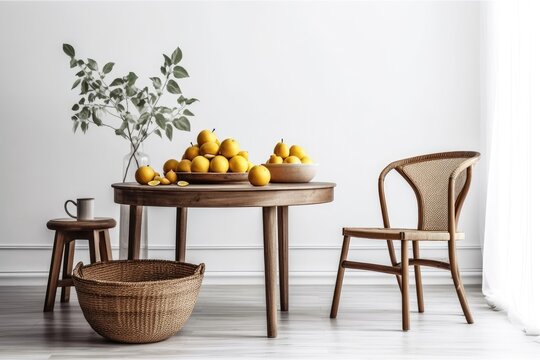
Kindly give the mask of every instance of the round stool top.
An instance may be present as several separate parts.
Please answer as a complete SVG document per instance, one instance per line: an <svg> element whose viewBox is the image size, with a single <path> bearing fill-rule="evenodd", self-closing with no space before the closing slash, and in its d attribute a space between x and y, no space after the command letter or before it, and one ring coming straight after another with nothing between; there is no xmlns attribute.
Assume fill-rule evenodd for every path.
<svg viewBox="0 0 540 360"><path fill-rule="evenodd" d="M102 230L107 229L114 228L116 225L116 221L112 218L101 217L97 217L92 220L79 220L71 218L54 219L47 222L47 228L51 230L74 231Z"/></svg>

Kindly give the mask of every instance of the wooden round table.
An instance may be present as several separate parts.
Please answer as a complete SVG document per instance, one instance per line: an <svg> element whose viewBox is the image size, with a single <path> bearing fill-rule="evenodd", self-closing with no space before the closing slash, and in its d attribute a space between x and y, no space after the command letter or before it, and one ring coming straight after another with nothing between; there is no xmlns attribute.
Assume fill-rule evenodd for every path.
<svg viewBox="0 0 540 360"><path fill-rule="evenodd" d="M277 336L277 310L275 293L277 268L276 263L276 241L279 255L280 297L281 311L288 311L288 206L327 203L333 201L335 183L312 182L308 183L269 184L263 187L255 187L247 183L241 183L217 185L192 185L181 187L172 185L155 187L133 183L118 183L111 185L114 189L114 202L121 204L130 205L128 259L139 259L142 210L144 206L173 207L177 208L176 261L185 261L187 217L187 209L191 207L202 208L261 207L263 216L263 235L267 325L267 335L272 338Z"/></svg>

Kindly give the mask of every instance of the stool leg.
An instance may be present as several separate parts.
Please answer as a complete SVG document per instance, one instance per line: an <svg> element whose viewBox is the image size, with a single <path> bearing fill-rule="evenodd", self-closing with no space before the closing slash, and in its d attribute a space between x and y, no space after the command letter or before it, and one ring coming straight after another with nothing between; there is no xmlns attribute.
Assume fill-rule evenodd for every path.
<svg viewBox="0 0 540 360"><path fill-rule="evenodd" d="M55 238L54 242L50 268L48 281L46 294L44 308L43 312L48 312L53 311L54 307L55 300L59 276L61 265L63 249L64 249L64 239L65 237L63 231L57 231L55 234Z"/></svg>
<svg viewBox="0 0 540 360"><path fill-rule="evenodd" d="M89 234L88 238L89 242L90 260L91 263L96 263L94 262L100 261L99 250L99 237L100 239L99 231L95 230L97 231L90 231Z"/></svg>
<svg viewBox="0 0 540 360"><path fill-rule="evenodd" d="M102 261L109 261L113 260L112 253L112 248L111 250L109 231L107 230L103 230L99 232L100 240L99 239L100 256Z"/></svg>
<svg viewBox="0 0 540 360"><path fill-rule="evenodd" d="M73 270L73 263L75 243L74 239L66 239L65 242L63 269L62 279L64 280L71 279L71 274ZM70 296L70 286L63 286L61 292L61 302L69 302Z"/></svg>

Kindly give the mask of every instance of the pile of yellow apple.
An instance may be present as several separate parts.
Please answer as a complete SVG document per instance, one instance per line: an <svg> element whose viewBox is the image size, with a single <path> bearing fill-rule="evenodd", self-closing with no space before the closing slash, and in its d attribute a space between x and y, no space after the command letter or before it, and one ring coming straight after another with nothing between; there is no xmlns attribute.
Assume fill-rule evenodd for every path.
<svg viewBox="0 0 540 360"><path fill-rule="evenodd" d="M283 141L281 138L281 142L279 142L275 145L273 155L272 153L267 161L268 164L312 164L313 162L302 147L297 145L293 145L289 148Z"/></svg>
<svg viewBox="0 0 540 360"><path fill-rule="evenodd" d="M247 151L240 150L240 145L235 139L229 138L220 142L214 132L209 130L202 130L197 137L197 144L190 146L186 149L182 158L179 162L173 159L168 160L165 164L169 166L166 170L164 165L164 171L166 171L170 168L179 172L208 173L225 173L229 172L234 173L245 173L249 171L253 165L249 160Z"/></svg>
<svg viewBox="0 0 540 360"><path fill-rule="evenodd" d="M244 173L249 172L248 177L249 182L256 186L263 186L269 183L270 179L270 174L267 168L260 165L254 166L249 160L247 151L241 150L238 142L231 138L226 139L221 142L218 139L213 130L202 130L197 137L197 144L189 146L185 151L180 162L175 159L170 159L165 162L163 166L163 177L150 166L143 166L138 169L135 176L137 181L141 184L146 184L154 186L162 184L165 185L176 183L180 186L185 186L189 184L184 181L177 182L178 178L176 172L187 173L215 173L219 174L228 173Z"/></svg>

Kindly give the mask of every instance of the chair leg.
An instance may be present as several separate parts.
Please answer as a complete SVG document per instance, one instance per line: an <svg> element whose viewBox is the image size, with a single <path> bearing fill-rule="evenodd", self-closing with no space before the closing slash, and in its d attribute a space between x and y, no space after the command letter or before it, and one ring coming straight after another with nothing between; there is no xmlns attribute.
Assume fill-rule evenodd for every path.
<svg viewBox="0 0 540 360"><path fill-rule="evenodd" d="M421 272L421 268L419 265L415 265L414 268L417 299L418 310L419 314L424 312L424 307L423 290ZM414 259L418 259L420 257L419 252L419 241L413 241L413 255Z"/></svg>
<svg viewBox="0 0 540 360"><path fill-rule="evenodd" d="M113 260L112 253L112 248L111 250L109 231L107 230L103 230L99 232L99 246L100 256L102 261L109 261Z"/></svg>
<svg viewBox="0 0 540 360"><path fill-rule="evenodd" d="M44 312L48 312L53 311L56 296L57 288L61 265L63 249L64 247L64 233L61 231L56 231L52 254L49 275L44 306Z"/></svg>
<svg viewBox="0 0 540 360"><path fill-rule="evenodd" d="M408 267L409 263L408 252L408 240L401 240L401 271L402 293L402 327L404 331L409 330L410 326L409 313L409 280Z"/></svg>
<svg viewBox="0 0 540 360"><path fill-rule="evenodd" d="M449 241L449 257L450 269L455 288L465 317L466 317L467 323L472 324L474 323L471 311L470 311L464 288L459 272L456 256L455 243L454 241Z"/></svg>
<svg viewBox="0 0 540 360"><path fill-rule="evenodd" d="M341 291L345 269L342 265L342 262L347 259L348 251L349 251L350 237L348 236L344 236L341 254L338 269L333 299L331 311L330 318L336 318L338 310L340 298Z"/></svg>
<svg viewBox="0 0 540 360"><path fill-rule="evenodd" d="M100 231L95 230L97 231L90 231L88 237L89 242L90 262L93 263L100 261L99 251L100 247L99 244L100 234L99 236Z"/></svg>
<svg viewBox="0 0 540 360"><path fill-rule="evenodd" d="M387 245L391 262L392 266L396 266L398 264L395 253L393 242L392 240L387 240ZM402 291L402 286L401 279L400 275L396 275L396 278L400 291Z"/></svg>
<svg viewBox="0 0 540 360"><path fill-rule="evenodd" d="M75 241L71 239L66 239L65 246L64 254L63 271L62 278L65 280L71 278L71 274L73 270L73 261L74 255ZM70 296L70 286L63 286L61 290L61 302L69 302Z"/></svg>

